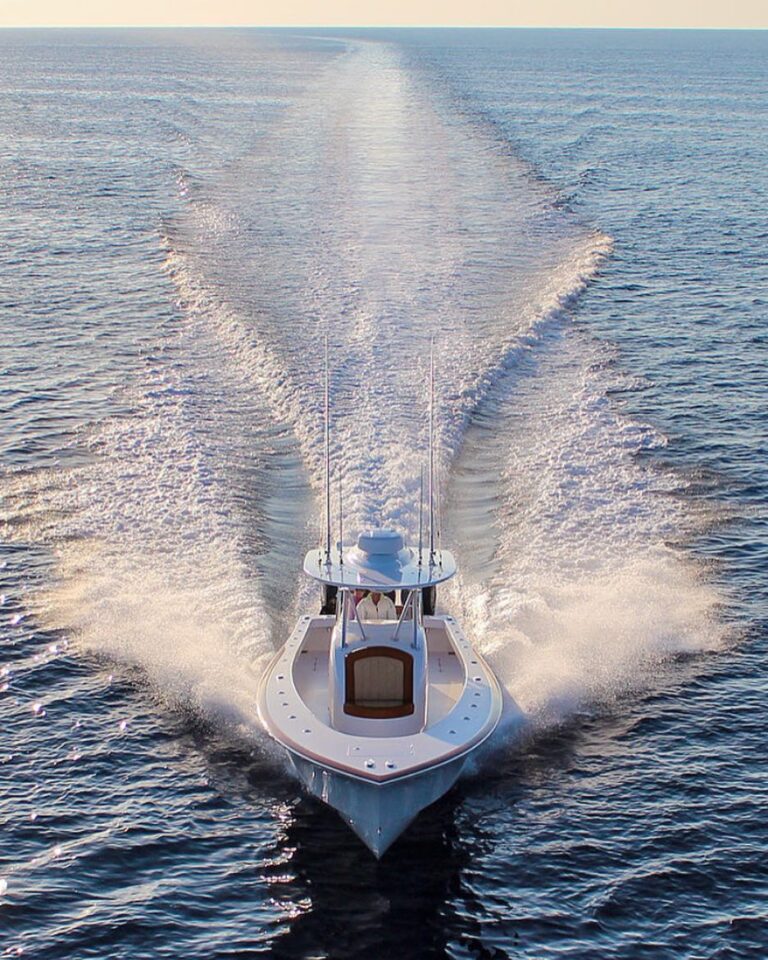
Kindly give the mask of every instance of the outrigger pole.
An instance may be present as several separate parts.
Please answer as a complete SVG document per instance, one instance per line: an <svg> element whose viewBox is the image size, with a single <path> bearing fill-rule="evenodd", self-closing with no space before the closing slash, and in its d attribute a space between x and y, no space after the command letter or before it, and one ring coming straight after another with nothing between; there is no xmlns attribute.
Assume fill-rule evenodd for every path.
<svg viewBox="0 0 768 960"><path fill-rule="evenodd" d="M343 566L343 483L343 468L341 460L339 460L338 469L338 484L339 506L339 541L338 545L339 557L339 564Z"/></svg>
<svg viewBox="0 0 768 960"><path fill-rule="evenodd" d="M419 553L418 566L422 567L423 539L423 519L424 497L424 468L422 464L420 475L420 490L419 513Z"/></svg>
<svg viewBox="0 0 768 960"><path fill-rule="evenodd" d="M329 394L329 342L326 334L325 343L325 394L324 399L325 429L325 487L326 539L325 556L326 564L330 565L331 561L331 487L330 464L330 417Z"/></svg>
<svg viewBox="0 0 768 960"><path fill-rule="evenodd" d="M434 563L435 545L435 510L434 499L435 495L434 458L434 339L432 339L430 353L430 388L429 411L429 485L428 489L430 522L430 564Z"/></svg>
<svg viewBox="0 0 768 960"><path fill-rule="evenodd" d="M436 533L437 549L439 557L438 562L442 568L441 536L442 530L442 505L440 488L439 484L436 484L436 521L437 529Z"/></svg>

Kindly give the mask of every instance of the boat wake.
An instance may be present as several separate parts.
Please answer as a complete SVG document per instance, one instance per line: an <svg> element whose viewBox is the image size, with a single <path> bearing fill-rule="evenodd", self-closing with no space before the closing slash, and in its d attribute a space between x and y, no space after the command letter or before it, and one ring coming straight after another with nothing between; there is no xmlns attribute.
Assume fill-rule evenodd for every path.
<svg viewBox="0 0 768 960"><path fill-rule="evenodd" d="M643 388L616 369L612 351L573 328L562 327L543 340L535 355L515 370L471 425L452 475L450 533L460 546L463 575L452 598L469 622L483 649L530 723L549 727L598 704L610 704L630 691L662 683L670 659L719 648L726 636L718 612L723 598L700 563L695 562L683 545L714 520L711 511L685 495L689 479L642 456L644 452L665 446L665 437L651 428L620 415L607 393Z"/></svg>
<svg viewBox="0 0 768 960"><path fill-rule="evenodd" d="M464 577L447 602L460 608L511 694L530 716L559 719L586 700L646 682L651 664L681 650L701 650L720 643L716 593L682 549L672 548L700 522L680 493L680 479L643 465L635 453L663 439L618 415L605 396L616 376L600 348L569 326L569 311L610 251L611 242L558 206L553 191L471 117L450 113L432 82L404 65L396 46L355 41L334 58L249 153L184 186L183 213L167 218L163 242L183 317L147 360L143 377L126 390L123 413L77 439L91 454L82 467L6 477L8 529L15 538L51 544L58 559L57 582L34 601L47 622L76 632L84 648L141 665L162 695L255 733L254 693L259 670L306 599L299 589L298 558L320 533L322 342L330 338L335 462L342 471L347 529L385 521L415 535L419 479L426 443L425 371L431 341L438 361L440 473L447 533L453 533Z"/></svg>

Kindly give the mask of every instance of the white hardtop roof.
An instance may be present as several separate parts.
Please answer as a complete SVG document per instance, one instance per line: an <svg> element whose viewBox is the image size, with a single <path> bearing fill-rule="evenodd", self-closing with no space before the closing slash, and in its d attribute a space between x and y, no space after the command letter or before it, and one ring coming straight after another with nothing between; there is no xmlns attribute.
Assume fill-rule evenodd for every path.
<svg viewBox="0 0 768 960"><path fill-rule="evenodd" d="M307 552L304 564L304 572L314 579L333 586L370 589L378 587L388 590L400 588L409 589L429 586L447 580L456 573L454 556L447 550L436 550L430 557L430 550L404 547L403 536L390 528L375 528L361 533L355 546L345 547L343 551L336 547L331 549L329 557L323 547Z"/></svg>

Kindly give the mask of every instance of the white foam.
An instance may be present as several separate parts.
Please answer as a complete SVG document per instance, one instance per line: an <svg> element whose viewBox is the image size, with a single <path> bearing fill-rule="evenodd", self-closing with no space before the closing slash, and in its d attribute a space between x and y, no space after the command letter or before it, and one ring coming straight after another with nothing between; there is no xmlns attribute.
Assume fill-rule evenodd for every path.
<svg viewBox="0 0 768 960"><path fill-rule="evenodd" d="M723 598L690 554L675 542L695 534L707 520L684 496L685 477L637 459L640 450L664 445L664 436L621 415L605 396L619 375L611 370L606 348L590 342L580 334L564 329L542 344L535 362L504 385L493 411L493 433L485 423L470 431L457 470L463 481L454 491L454 526L467 562L452 599L462 606L472 629L511 694L529 718L539 723L559 722L587 704L616 697L656 681L662 662L680 653L694 653L719 647L726 635L717 610ZM472 548L483 537L489 542L484 553Z"/></svg>
<svg viewBox="0 0 768 960"><path fill-rule="evenodd" d="M6 485L12 507L14 536L52 544L57 555L56 584L29 597L39 618L48 626L69 630L83 647L118 660L139 664L160 695L184 704L222 722L252 731L256 729L255 695L259 666L271 655L276 611L263 597L270 578L260 572L261 559L270 548L269 522L250 525L269 493L270 471L285 463L281 451L273 448L276 437L253 392L239 393L227 370L228 358L191 323L163 345L165 359L148 367L145 378L126 393L132 413L104 423L81 439L93 452L92 463L70 470L12 475ZM243 503L239 472L249 467L243 443L257 441L272 457L249 474L254 486L247 503Z"/></svg>
<svg viewBox="0 0 768 960"><path fill-rule="evenodd" d="M593 275L611 242L554 208L547 190L478 127L446 121L402 64L394 47L363 43L331 67L258 154L229 169L209 195L190 204L182 221L169 226L167 263L188 311L206 320L249 381L260 389L274 416L294 431L311 479L319 490L323 474L321 417L323 338L330 336L334 415L334 459L343 466L350 528L384 520L415 530L418 477L426 443L426 365L432 339L439 366L439 431L442 460L446 468L459 445L469 417L513 358L531 347L526 338L562 312Z"/></svg>

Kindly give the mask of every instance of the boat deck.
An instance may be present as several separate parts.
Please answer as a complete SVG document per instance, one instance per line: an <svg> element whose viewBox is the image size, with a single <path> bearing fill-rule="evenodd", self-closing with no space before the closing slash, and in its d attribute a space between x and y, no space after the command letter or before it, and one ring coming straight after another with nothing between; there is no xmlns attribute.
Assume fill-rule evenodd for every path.
<svg viewBox="0 0 768 960"><path fill-rule="evenodd" d="M259 712L269 732L288 749L310 761L367 781L382 782L404 777L430 766L449 762L477 747L494 729L501 714L501 693L494 675L471 646L452 617L426 617L428 698L426 727L412 736L355 736L331 729L328 705L328 661L334 617L304 617L264 675L259 697Z"/></svg>
<svg viewBox="0 0 768 960"><path fill-rule="evenodd" d="M427 726L432 726L449 713L459 699L463 688L464 674L460 658L451 651L428 652L427 663L428 688L427 699ZM325 723L330 723L329 704L328 645L325 650L305 649L300 653L293 672L296 686L310 711Z"/></svg>

